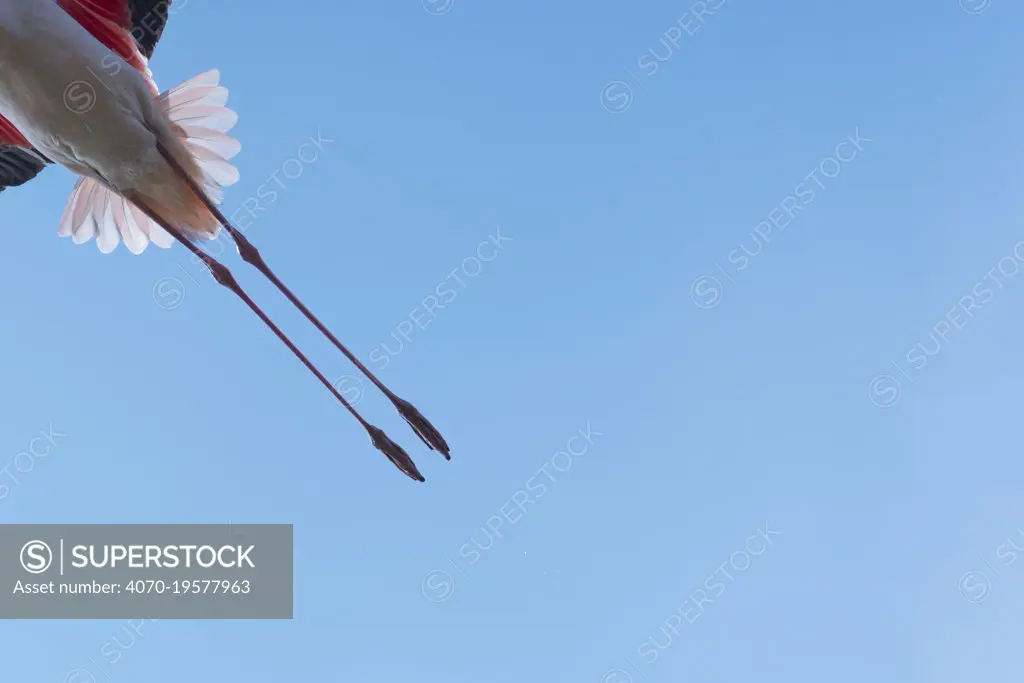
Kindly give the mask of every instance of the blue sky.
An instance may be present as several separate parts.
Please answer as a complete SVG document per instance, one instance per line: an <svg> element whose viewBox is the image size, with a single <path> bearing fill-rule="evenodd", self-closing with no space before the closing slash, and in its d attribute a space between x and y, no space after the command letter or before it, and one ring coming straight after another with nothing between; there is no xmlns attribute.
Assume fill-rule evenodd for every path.
<svg viewBox="0 0 1024 683"><path fill-rule="evenodd" d="M234 215L270 181L278 193L246 230L275 270L379 376L433 419L453 447L452 463L424 450L387 404L256 272L225 253L238 278L368 417L408 447L428 482L409 482L371 448L363 432L241 304L211 282L181 248L105 255L55 235L74 178L58 168L0 196L5 235L0 466L10 466L0 517L5 522L279 522L295 524L295 620L286 622L9 622L2 624L5 678L26 682L287 680L668 682L681 680L858 681L876 677L937 682L1010 673L1024 591L1024 567L1007 543L1024 548L1019 396L1024 374L1021 199L1021 7L1002 0L827 3L797 0L784 6L706 0L701 21L687 2L306 3L241 11L204 0L180 3L151 64L162 89L216 66L240 116L241 175L225 204ZM45 457L14 459L49 429L61 434ZM311 137L322 140L314 161L290 162ZM445 306L424 317L424 298L443 292Z"/></svg>

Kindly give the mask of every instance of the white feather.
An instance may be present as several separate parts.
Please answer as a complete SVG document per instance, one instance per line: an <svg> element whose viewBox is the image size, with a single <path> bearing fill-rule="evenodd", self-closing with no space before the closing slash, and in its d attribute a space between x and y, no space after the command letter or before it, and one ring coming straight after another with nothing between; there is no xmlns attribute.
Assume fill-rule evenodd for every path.
<svg viewBox="0 0 1024 683"><path fill-rule="evenodd" d="M219 205L223 198L223 188L238 182L238 169L228 161L240 152L241 145L226 133L237 121L237 114L226 107L229 90L219 86L219 71L211 70L190 79L161 95L158 102L194 159L203 176L198 180L212 201ZM58 234L65 237L70 236L76 244L82 244L95 236L101 253L110 253L121 241L134 254L141 254L150 242L161 248L169 248L173 243L173 238L139 209L97 180L82 177L74 187L61 220Z"/></svg>

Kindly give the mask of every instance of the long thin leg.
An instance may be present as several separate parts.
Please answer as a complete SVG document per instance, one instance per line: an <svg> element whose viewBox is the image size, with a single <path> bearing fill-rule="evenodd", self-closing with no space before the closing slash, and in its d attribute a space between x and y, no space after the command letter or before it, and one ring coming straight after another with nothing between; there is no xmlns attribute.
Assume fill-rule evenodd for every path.
<svg viewBox="0 0 1024 683"><path fill-rule="evenodd" d="M318 319L283 283L266 264L259 252L243 234L235 228L162 144L158 142L157 147L166 160L218 220L235 243L242 259L256 268L269 280L369 379L384 393L415 432L428 447L439 452L447 459L451 459L449 446L437 429L410 403L399 397L390 390L344 346Z"/></svg>
<svg viewBox="0 0 1024 683"><path fill-rule="evenodd" d="M133 202L139 209L197 256L211 272L218 283L235 293L275 334L343 405L367 431L374 446L379 450L400 470L412 479L423 482L424 478L406 452L380 429L368 423L294 344L269 318L253 301L237 282L234 277L225 266L199 248L187 237L154 212L141 197L134 193L130 193L125 197Z"/></svg>

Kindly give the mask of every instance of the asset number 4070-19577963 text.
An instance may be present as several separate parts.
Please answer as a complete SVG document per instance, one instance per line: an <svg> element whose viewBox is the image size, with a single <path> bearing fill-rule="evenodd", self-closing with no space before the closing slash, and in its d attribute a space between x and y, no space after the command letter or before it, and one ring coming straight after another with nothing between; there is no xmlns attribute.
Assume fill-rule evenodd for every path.
<svg viewBox="0 0 1024 683"><path fill-rule="evenodd" d="M248 594L250 590L250 580L237 581L219 580L178 580L167 582L160 580L137 580L127 583L124 590L131 593L182 594Z"/></svg>

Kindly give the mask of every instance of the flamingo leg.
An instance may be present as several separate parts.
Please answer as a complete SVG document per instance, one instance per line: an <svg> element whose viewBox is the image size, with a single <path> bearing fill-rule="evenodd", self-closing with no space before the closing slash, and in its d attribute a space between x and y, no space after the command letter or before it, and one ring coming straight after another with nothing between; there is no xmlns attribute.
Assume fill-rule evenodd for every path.
<svg viewBox="0 0 1024 683"><path fill-rule="evenodd" d="M439 451L447 460L451 459L449 446L441 434L412 404L393 393L340 342L326 327L290 290L274 273L265 262L256 247L238 230L229 221L162 144L158 141L156 146L165 159L221 224L235 243L241 258L257 269L283 293L306 317L325 336L372 382L383 392L418 436L430 449Z"/></svg>
<svg viewBox="0 0 1024 683"><path fill-rule="evenodd" d="M146 204L145 200L135 193L127 193L126 198L133 203L150 218L186 247L209 268L217 282L237 295L274 333L356 419L367 432L374 446L379 450L401 471L412 479L423 482L424 478L406 452L380 429L368 423L294 344L284 332L279 329L239 285L230 271L222 264L198 247L179 230L173 227Z"/></svg>

